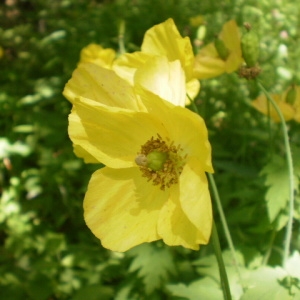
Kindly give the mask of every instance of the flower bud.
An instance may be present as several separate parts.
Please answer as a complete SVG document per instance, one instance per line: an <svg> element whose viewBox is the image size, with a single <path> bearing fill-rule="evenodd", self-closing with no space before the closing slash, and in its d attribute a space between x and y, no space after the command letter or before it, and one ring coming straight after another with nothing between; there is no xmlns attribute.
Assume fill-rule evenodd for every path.
<svg viewBox="0 0 300 300"><path fill-rule="evenodd" d="M222 40L218 38L216 38L214 42L215 47L221 59L226 60L229 55L229 51Z"/></svg>
<svg viewBox="0 0 300 300"><path fill-rule="evenodd" d="M286 103L293 105L295 102L297 95L297 91L294 85L292 85L290 89L288 91L285 99Z"/></svg>
<svg viewBox="0 0 300 300"><path fill-rule="evenodd" d="M244 25L247 30L247 31L243 36L241 40L242 55L247 65L247 67L255 67L256 64L258 59L259 51L259 40L257 35L251 28L250 24L246 23Z"/></svg>

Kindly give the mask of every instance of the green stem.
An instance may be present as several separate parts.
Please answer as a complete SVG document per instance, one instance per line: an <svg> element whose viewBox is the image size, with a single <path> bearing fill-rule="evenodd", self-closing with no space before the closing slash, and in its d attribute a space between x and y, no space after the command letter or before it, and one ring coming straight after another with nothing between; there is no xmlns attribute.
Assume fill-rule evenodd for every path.
<svg viewBox="0 0 300 300"><path fill-rule="evenodd" d="M126 51L124 43L125 26L125 22L123 19L120 23L119 27L118 40L119 49L119 53L122 54L126 53Z"/></svg>
<svg viewBox="0 0 300 300"><path fill-rule="evenodd" d="M220 278L223 293L224 299L225 300L232 300L231 296L229 284L227 275L224 262L223 259L217 230L215 223L216 222L213 222L212 235L212 241L216 257L218 263Z"/></svg>
<svg viewBox="0 0 300 300"><path fill-rule="evenodd" d="M231 236L227 223L218 192L213 175L208 173L208 178L213 192L214 198L216 202L221 221L227 242L229 246L232 256L235 268L239 278L241 284L244 291L244 287L242 278L238 264L238 260L237 258L235 249Z"/></svg>
<svg viewBox="0 0 300 300"><path fill-rule="evenodd" d="M290 247L292 236L293 217L294 213L294 180L293 173L294 175L292 157L288 134L288 131L285 120L277 104L272 98L267 91L259 81L257 81L259 87L265 94L268 100L273 106L280 118L284 137L284 141L286 152L286 156L288 168L289 176L289 217L286 229L285 239L284 244L283 263L283 267L285 267L290 251Z"/></svg>

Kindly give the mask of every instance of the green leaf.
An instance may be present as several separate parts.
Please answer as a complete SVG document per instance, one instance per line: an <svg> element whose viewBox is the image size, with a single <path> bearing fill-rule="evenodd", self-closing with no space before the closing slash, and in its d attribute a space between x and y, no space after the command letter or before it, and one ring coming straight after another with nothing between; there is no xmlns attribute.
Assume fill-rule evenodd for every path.
<svg viewBox="0 0 300 300"><path fill-rule="evenodd" d="M184 297L190 300L197 300L201 299L212 300L218 300L223 298L222 292L219 286L216 282L216 281L211 278L207 277L204 278L196 281L195 281L189 285L181 284L167 285L167 289L171 292L172 296L183 297Z"/></svg>
<svg viewBox="0 0 300 300"><path fill-rule="evenodd" d="M105 300L112 299L113 294L114 296L114 291L112 288L100 285L92 285L86 286L82 288L76 293L72 299L75 300L87 300L85 299L94 300L100 300L98 299Z"/></svg>
<svg viewBox="0 0 300 300"><path fill-rule="evenodd" d="M169 274L175 273L175 269L171 254L168 248L159 248L151 244L143 244L130 250L129 255L134 256L134 258L130 266L129 271L131 272L138 271L138 276L141 277L145 285L145 290L147 294L149 294L159 287L169 278Z"/></svg>
<svg viewBox="0 0 300 300"><path fill-rule="evenodd" d="M273 222L280 213L282 209L283 211L287 206L289 195L289 178L287 166L286 162L281 156L274 155L273 160L268 164L264 168L259 175L266 176L265 184L268 188L265 198L267 203L268 217L269 215L270 222Z"/></svg>
<svg viewBox="0 0 300 300"><path fill-rule="evenodd" d="M294 298L289 292L289 290L282 285L281 282L287 275L287 274L282 268L278 267L273 268L264 266L250 273L247 279L248 288L245 293L240 300L251 300L255 299L264 300L290 300Z"/></svg>

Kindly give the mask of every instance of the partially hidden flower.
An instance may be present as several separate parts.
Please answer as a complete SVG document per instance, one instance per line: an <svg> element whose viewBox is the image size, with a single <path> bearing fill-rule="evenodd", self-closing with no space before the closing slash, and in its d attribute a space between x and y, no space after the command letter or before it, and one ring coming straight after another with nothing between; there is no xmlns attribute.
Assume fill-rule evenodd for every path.
<svg viewBox="0 0 300 300"><path fill-rule="evenodd" d="M108 48L104 48L100 45L93 43L92 43L83 48L80 53L80 59L79 64L86 63L92 63L100 66L106 68L111 68L113 62L116 57L116 53L114 49Z"/></svg>
<svg viewBox="0 0 300 300"><path fill-rule="evenodd" d="M215 43L211 43L203 47L200 51L195 57L194 76L200 79L204 79L216 77L224 73L231 73L237 70L241 65L243 61L241 48L240 35L238 27L234 20L230 20L224 24L221 32L216 39Z"/></svg>
<svg viewBox="0 0 300 300"><path fill-rule="evenodd" d="M300 122L300 86L292 86L285 91L281 94L271 94L272 99L275 101L283 115L284 119L287 121L294 119L296 122ZM268 103L267 97L263 94L256 99L252 101L252 106L262 113L266 115L270 114L271 119L275 122L280 122L280 118L277 112L274 108L271 103Z"/></svg>
<svg viewBox="0 0 300 300"><path fill-rule="evenodd" d="M140 51L124 54L119 57L114 61L113 68L118 74L120 76L132 84L136 70L148 62L148 68L149 66L149 58L165 56L169 62L173 62L178 61L184 72L186 87L186 91L188 96L182 106L186 103L190 102L189 98L194 99L199 92L200 88L200 84L194 75L193 69L194 65L194 55L192 46L189 37L182 37L179 32L172 18L164 22L154 26L145 33L142 45ZM149 77L145 83L144 81L144 87L151 85L157 89L151 91L161 97L162 86L153 82L159 81L158 77Z"/></svg>
<svg viewBox="0 0 300 300"><path fill-rule="evenodd" d="M205 172L213 172L211 161L211 151L206 127L202 118L189 110L166 101L136 82L130 84L110 70L92 64L78 68L64 90L64 95L72 102L73 106L69 119L69 135L79 156L84 157L86 161L102 163L107 166L93 173L84 200L84 217L87 225L100 240L103 246L114 251L125 251L141 243L162 240L168 245L177 245L196 250L200 245L208 242L212 226L212 213L210 196ZM184 76L176 82L185 89ZM84 81L78 86L80 80Z"/></svg>

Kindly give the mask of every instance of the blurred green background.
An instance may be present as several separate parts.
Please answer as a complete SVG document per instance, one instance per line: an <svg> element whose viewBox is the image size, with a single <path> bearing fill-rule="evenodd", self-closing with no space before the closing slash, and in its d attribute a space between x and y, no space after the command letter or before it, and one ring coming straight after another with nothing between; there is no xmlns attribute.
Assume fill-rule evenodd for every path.
<svg viewBox="0 0 300 300"><path fill-rule="evenodd" d="M178 247L167 247L160 242L142 245L123 254L111 252L103 248L84 223L82 204L87 184L91 175L99 166L85 164L73 154L72 145L67 135L68 117L71 106L62 96L62 91L78 62L81 49L92 42L118 50L118 33L120 21L126 21L125 46L128 51L139 50L145 31L172 16L182 35L188 35L196 46L198 25L206 25L206 34L202 43L210 43L226 21L234 18L242 30L243 22L250 22L260 36L260 63L262 70L261 80L270 91L280 93L293 83L300 85L300 12L297 1L241 0L202 0L152 0L117 0L113 1L69 0L1 0L0 9L0 191L1 195L0 214L0 299L18 300L31 299L37 300L72 299L77 300L118 299L222 299L220 286L214 278L219 275L211 244L196 252ZM280 171L285 168L284 151L280 126L272 123L270 134L268 120L249 105L249 101L258 96L259 90L256 84L239 78L237 74L225 74L220 77L201 82L201 91L196 101L209 129L213 152L213 162L216 173L215 177L226 215L243 268L251 270L265 263L272 267L281 263L284 229L287 220L286 199L273 202L267 192L279 195L284 194L281 184L287 175ZM300 125L291 121L288 126L293 149L296 171L299 177ZM300 250L299 229L299 197L297 197L292 249ZM215 216L223 249L228 249L216 207ZM201 15L205 22L195 26L191 22L191 18ZM234 299L240 299L240 288L233 286ZM228 271L233 269L228 257ZM274 217L270 217L270 209L275 210Z"/></svg>

